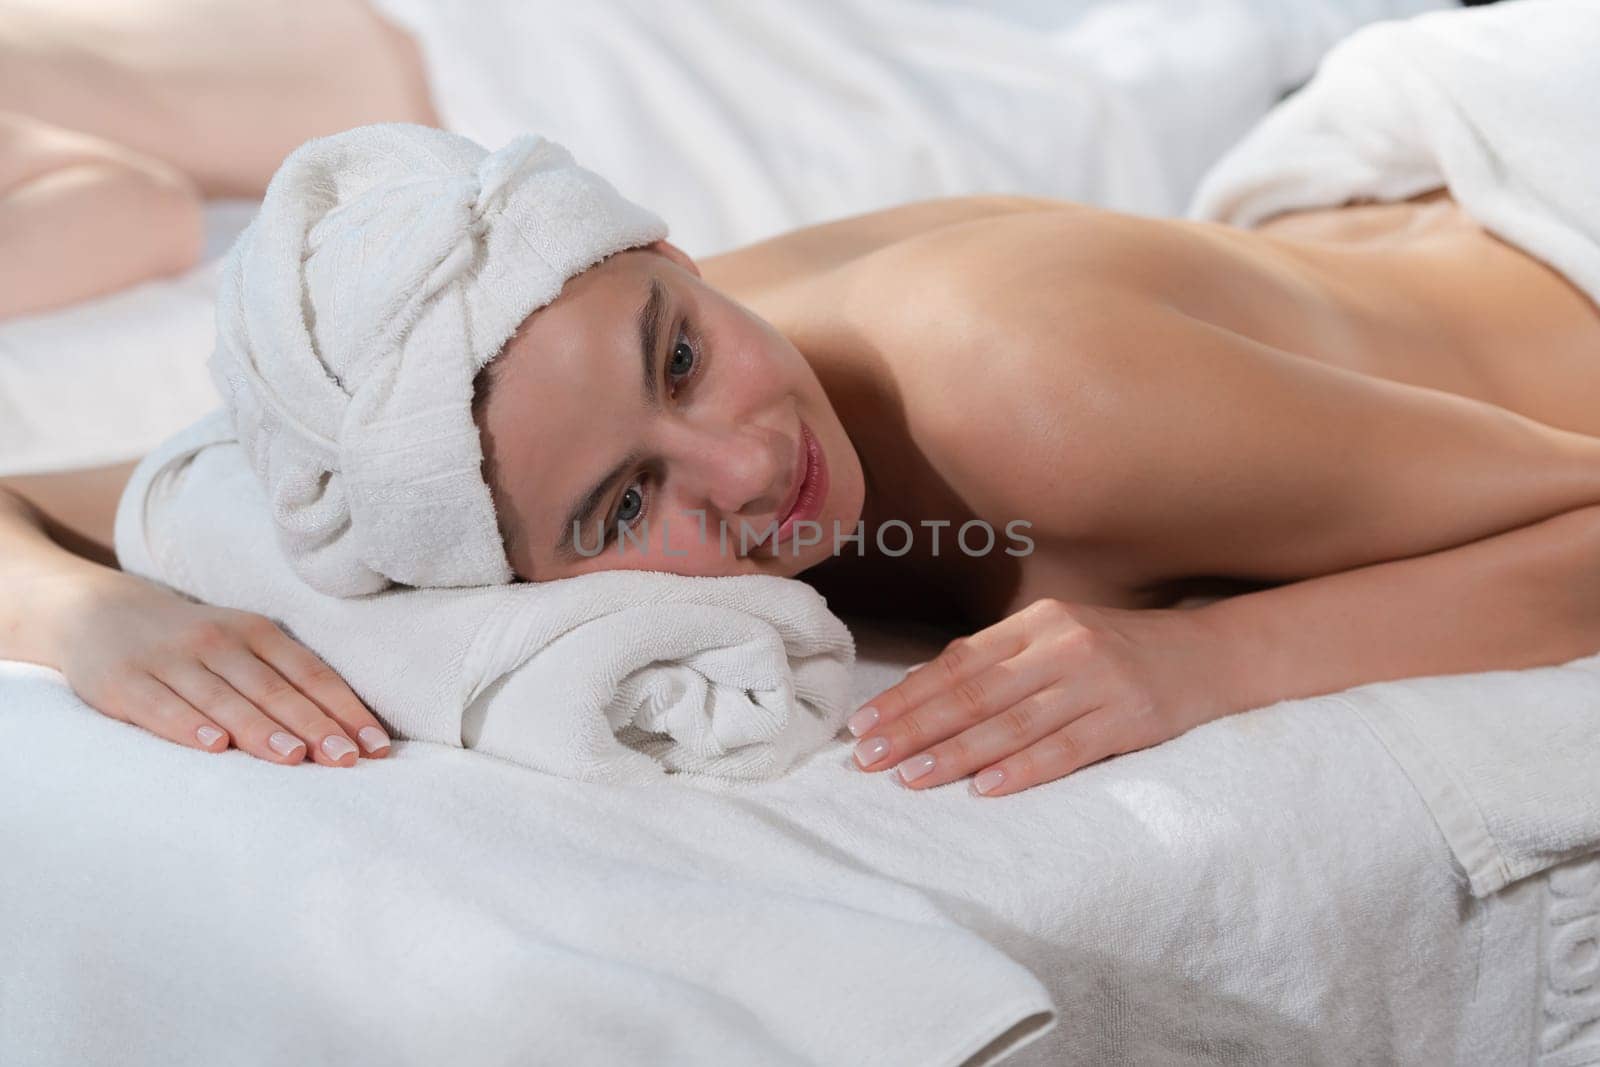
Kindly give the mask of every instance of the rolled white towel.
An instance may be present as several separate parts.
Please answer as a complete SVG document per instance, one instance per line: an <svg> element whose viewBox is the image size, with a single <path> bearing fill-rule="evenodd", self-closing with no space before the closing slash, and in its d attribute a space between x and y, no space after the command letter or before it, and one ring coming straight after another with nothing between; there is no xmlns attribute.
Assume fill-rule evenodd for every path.
<svg viewBox="0 0 1600 1067"><path fill-rule="evenodd" d="M678 773L744 780L776 776L836 735L848 710L849 672L855 653L850 633L813 588L797 580L759 574L710 578L637 571L605 571L554 581L468 589L392 589L361 598L341 598L314 589L298 576L275 541L269 502L224 412L215 412L142 460L125 491L116 520L116 549L123 568L205 601L271 616L338 671L398 737L468 747L566 778L648 784Z"/></svg>

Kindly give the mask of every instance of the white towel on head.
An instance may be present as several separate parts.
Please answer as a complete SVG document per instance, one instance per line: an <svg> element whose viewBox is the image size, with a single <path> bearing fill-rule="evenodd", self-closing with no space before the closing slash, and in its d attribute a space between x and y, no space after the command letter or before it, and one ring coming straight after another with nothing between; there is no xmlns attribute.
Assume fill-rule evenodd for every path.
<svg viewBox="0 0 1600 1067"><path fill-rule="evenodd" d="M278 621L340 673L398 737L469 747L563 777L621 783L651 783L675 773L747 780L775 776L834 736L848 711L849 669L855 655L851 635L810 585L766 574L708 578L635 571L606 571L555 581L473 589L390 590L360 599L320 594L297 577L274 542L268 503L223 412L215 413L172 439L141 461L123 495L116 521L116 550L123 568L214 604L260 613Z"/></svg>
<svg viewBox="0 0 1600 1067"><path fill-rule="evenodd" d="M616 252L650 243L667 235L662 220L622 198L604 179L576 165L565 149L545 139L523 135L493 154L459 135L421 126L389 124L362 127L309 142L290 153L268 186L260 211L226 257L217 302L218 341L210 368L243 449L265 487L282 549L297 574L320 591L342 596L373 593L395 583L424 587L504 584L513 578L498 529L472 406L474 377L496 356L525 318L557 297L566 280Z"/></svg>

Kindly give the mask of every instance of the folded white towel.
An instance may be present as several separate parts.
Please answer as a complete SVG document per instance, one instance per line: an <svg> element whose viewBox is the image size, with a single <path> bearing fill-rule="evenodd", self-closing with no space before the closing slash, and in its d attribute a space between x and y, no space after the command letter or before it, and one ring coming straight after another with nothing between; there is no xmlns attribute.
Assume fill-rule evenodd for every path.
<svg viewBox="0 0 1600 1067"><path fill-rule="evenodd" d="M696 579L656 572L608 571L548 582L459 590L392 590L361 598L339 598L313 590L293 572L275 541L267 501L224 412L216 412L166 443L142 461L122 497L116 523L116 550L124 568L209 602L273 617L339 672L398 736L472 748L558 775L579 780L648 783L675 772L744 779L774 776L836 735L848 710L847 689L854 648L850 633L809 585L765 574Z"/></svg>
<svg viewBox="0 0 1600 1067"><path fill-rule="evenodd" d="M1407 773L1431 811L1473 893L1481 897L1569 860L1600 850L1600 654L1555 667L1422 679L1406 685L1370 685L1338 697L1361 717Z"/></svg>
<svg viewBox="0 0 1600 1067"><path fill-rule="evenodd" d="M1269 115L1206 176L1189 208L1190 216L1248 227L1279 213L1367 199L1392 202L1442 187L1483 227L1549 264L1594 299L1600 300L1600 166L1600 5L1590 0L1520 0L1482 8L1439 12L1365 27L1328 52L1311 83Z"/></svg>
<svg viewBox="0 0 1600 1067"><path fill-rule="evenodd" d="M1308 86L1273 112L1205 178L1190 210L1191 216L1249 226L1281 212L1336 205L1357 199L1398 200L1443 186L1485 228L1542 260L1600 302L1600 107L1600 5L1588 0L1521 0L1488 8L1434 13L1364 28L1331 51ZM1565 667L1370 687L1348 700L1401 764L1427 802L1476 896L1600 847L1600 705L1592 691L1596 657Z"/></svg>

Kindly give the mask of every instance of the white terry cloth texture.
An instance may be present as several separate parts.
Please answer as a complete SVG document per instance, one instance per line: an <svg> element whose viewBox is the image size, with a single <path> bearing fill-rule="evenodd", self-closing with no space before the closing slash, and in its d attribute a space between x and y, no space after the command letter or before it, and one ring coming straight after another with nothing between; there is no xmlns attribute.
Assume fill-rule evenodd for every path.
<svg viewBox="0 0 1600 1067"><path fill-rule="evenodd" d="M666 226L548 139L524 134L493 152L460 135L417 125L392 123L360 127L308 142L289 154L270 182L261 209L223 261L217 304L217 343L209 367L238 440L265 489L279 544L294 571L316 590L338 596L366 595L397 584L426 588L499 585L514 580L497 525L472 406L476 373L494 360L527 316L557 298L566 281L613 254L665 238Z"/></svg>
<svg viewBox="0 0 1600 1067"><path fill-rule="evenodd" d="M964 781L917 792L852 768L848 738L830 744L780 779L657 790L562 780L441 746L401 741L390 759L347 769L278 765L181 748L91 711L42 668L0 664L0 1063L50 1067L307 1063L308 1067L513 1063L941 1064L1048 1007L1036 988L981 947L984 941L1037 977L1057 1011L1056 1026L1003 1061L1010 1067L1069 1064L1382 1064L1567 1067L1600 1059L1600 979L1592 944L1600 913L1600 857L1576 858L1482 898L1472 896L1427 808L1366 723L1408 702L1477 721L1575 697L1600 701L1600 657L1523 673L1519 690L1429 678L1394 682L1226 717L1173 740L1004 799L973 797ZM853 700L865 699L938 649L938 641L861 627Z"/></svg>
<svg viewBox="0 0 1600 1067"><path fill-rule="evenodd" d="M291 570L274 540L268 502L226 417L220 410L164 444L140 463L124 492L116 519L115 546L121 567L201 600L272 617L338 671L396 736L471 748L549 773L586 781L653 783L674 775L755 779L776 775L835 736L850 709L846 697L854 648L850 633L814 589L800 581L767 575L698 578L644 571L605 571L552 581L470 589L395 589L359 598L332 597L308 586Z"/></svg>
<svg viewBox="0 0 1600 1067"><path fill-rule="evenodd" d="M1365 27L1329 51L1311 83L1272 112L1206 176L1189 208L1190 216L1248 227L1280 213L1360 201L1397 201L1442 187L1484 228L1548 264L1600 303L1600 107L1600 5L1588 0L1505 0L1487 7L1440 12Z"/></svg>
<svg viewBox="0 0 1600 1067"><path fill-rule="evenodd" d="M1484 228L1545 262L1600 304L1600 107L1600 5L1587 0L1519 0L1484 8L1430 14L1365 28L1332 50L1309 85L1274 111L1206 177L1190 209L1193 217L1249 226L1279 213L1361 200L1393 201L1442 187ZM1461 711L1443 716L1405 700L1368 720L1423 792L1478 895L1490 893L1553 862L1593 847L1600 836L1600 702L1582 703L1580 690L1535 701L1522 696L1519 676L1507 674L1446 683ZM1514 716L1489 710L1478 720L1467 711L1491 691L1519 709Z"/></svg>
<svg viewBox="0 0 1600 1067"><path fill-rule="evenodd" d="M1452 0L941 0L910 7L873 0L812 0L806 4L510 3L391 0L394 18L418 31L434 94L455 131L496 146L531 129L550 135L633 199L659 212L691 255L706 255L828 218L927 197L994 192L1047 195L1153 213L1178 212L1204 170L1288 89L1307 78L1325 48L1366 21L1449 5ZM103 464L138 457L216 405L204 368L214 337L216 266L210 262L177 279L155 281L62 310L0 322L0 476ZM209 261L237 234L247 203L219 202L207 206ZM982 23L982 49L961 56L964 25ZM812 47L789 49L789 24ZM944 156L945 166L926 166L930 153ZM897 19L919 30L900 34Z"/></svg>

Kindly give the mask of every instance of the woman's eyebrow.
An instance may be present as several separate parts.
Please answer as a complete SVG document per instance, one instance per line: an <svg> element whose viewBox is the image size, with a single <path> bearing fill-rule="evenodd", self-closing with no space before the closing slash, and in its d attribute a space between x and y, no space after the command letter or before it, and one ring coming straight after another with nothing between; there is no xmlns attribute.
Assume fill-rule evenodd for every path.
<svg viewBox="0 0 1600 1067"><path fill-rule="evenodd" d="M640 462L642 454L635 450L629 453L616 465L581 499L574 506L568 516L557 542L557 554L565 562L574 562L579 554L574 544L575 531L587 525L593 518L600 506L615 488L615 484Z"/></svg>
<svg viewBox="0 0 1600 1067"><path fill-rule="evenodd" d="M660 344L660 329L665 316L666 290L658 278L652 278L648 296L638 312L636 318L640 348L642 390L647 405L653 408L659 405L657 376L655 371L656 357Z"/></svg>

